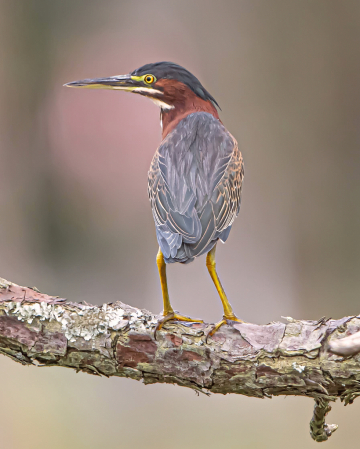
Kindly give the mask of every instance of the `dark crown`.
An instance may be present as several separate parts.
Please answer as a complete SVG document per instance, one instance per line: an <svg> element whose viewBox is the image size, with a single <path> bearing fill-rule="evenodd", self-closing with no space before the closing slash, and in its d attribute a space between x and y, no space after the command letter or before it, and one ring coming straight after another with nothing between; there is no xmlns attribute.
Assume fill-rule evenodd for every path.
<svg viewBox="0 0 360 449"><path fill-rule="evenodd" d="M152 74L158 79L174 79L186 85L197 95L205 101L210 101L220 109L219 105L210 93L205 89L197 78L190 72L181 66L171 62L163 62L147 64L133 71L130 75L139 76L147 74Z"/></svg>

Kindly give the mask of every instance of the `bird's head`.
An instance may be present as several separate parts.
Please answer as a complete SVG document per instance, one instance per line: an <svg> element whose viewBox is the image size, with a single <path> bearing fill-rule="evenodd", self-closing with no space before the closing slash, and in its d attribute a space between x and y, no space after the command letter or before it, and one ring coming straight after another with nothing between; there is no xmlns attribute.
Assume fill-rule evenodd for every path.
<svg viewBox="0 0 360 449"><path fill-rule="evenodd" d="M182 105L191 97L198 98L199 101L208 102L219 107L216 101L202 85L198 79L186 69L172 62L156 62L158 63L147 64L126 75L118 75L105 78L87 79L72 82L65 84L65 86L83 88L97 88L118 90L122 90L139 94L147 97L154 101L164 111L172 109Z"/></svg>

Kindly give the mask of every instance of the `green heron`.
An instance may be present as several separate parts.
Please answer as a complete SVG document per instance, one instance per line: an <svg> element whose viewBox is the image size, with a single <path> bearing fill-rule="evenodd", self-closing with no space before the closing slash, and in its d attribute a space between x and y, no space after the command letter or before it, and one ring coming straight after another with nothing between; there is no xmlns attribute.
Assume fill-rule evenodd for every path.
<svg viewBox="0 0 360 449"><path fill-rule="evenodd" d="M161 108L160 117L162 128L162 141L152 160L148 176L148 193L154 219L159 247L156 259L160 278L164 306L163 317L159 320L156 330L160 329L166 321L173 320L196 322L203 322L178 314L171 306L168 291L166 273L166 264L178 262L185 264L206 253L206 265L220 297L224 311L223 318L211 331L208 336L212 336L227 320L243 322L236 317L226 295L216 271L215 252L218 240L225 242L228 238L233 223L239 212L242 183L244 173L243 160L236 141L223 125L217 111L218 104L196 77L183 67L171 62L159 62L145 65L128 74L103 78L79 80L65 85L70 87L101 88L129 91L149 98Z"/></svg>

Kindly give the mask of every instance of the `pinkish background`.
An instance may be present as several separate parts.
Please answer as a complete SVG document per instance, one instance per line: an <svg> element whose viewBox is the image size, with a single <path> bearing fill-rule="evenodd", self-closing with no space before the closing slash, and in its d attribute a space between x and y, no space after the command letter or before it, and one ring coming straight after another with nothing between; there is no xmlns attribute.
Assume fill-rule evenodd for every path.
<svg viewBox="0 0 360 449"><path fill-rule="evenodd" d="M142 97L121 92L72 90L61 85L76 79L124 74L145 63L168 59L183 65L196 75L222 106L221 119L238 140L246 162L242 208L227 244L218 248L218 269L236 313L249 322L266 323L288 315L300 319L336 318L359 313L360 281L360 82L360 5L359 1L317 0L288 1L282 0L117 1L83 0L0 0L0 276L20 284L38 287L41 291L95 304L119 300L157 313L163 308L155 261L157 246L147 191L147 170L161 136L158 107ZM317 446L308 435L313 402L304 398L275 398L267 400L233 396L197 397L192 391L167 385L145 386L132 380L98 378L68 370L25 368L0 355L0 449L11 449L184 448L308 448ZM213 322L221 318L221 306L202 258L187 266L169 266L169 285L173 305L183 313ZM359 402L345 408L337 402L328 420L341 426L326 444L326 449L358 445Z"/></svg>

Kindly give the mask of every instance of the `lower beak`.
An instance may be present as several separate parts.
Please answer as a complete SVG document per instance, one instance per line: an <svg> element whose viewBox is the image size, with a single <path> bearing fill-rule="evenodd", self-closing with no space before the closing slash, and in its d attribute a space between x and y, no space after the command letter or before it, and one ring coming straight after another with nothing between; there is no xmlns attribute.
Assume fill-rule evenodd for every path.
<svg viewBox="0 0 360 449"><path fill-rule="evenodd" d="M71 82L63 85L69 87L84 88L103 89L114 89L130 91L134 90L137 86L137 84L131 77L131 75L119 75L106 78L88 79L80 80Z"/></svg>

